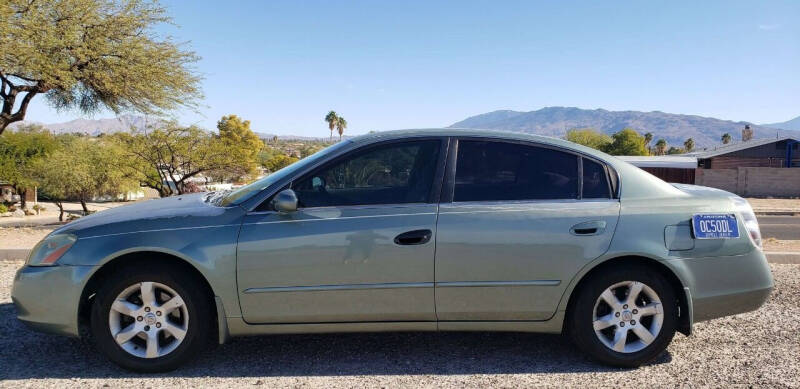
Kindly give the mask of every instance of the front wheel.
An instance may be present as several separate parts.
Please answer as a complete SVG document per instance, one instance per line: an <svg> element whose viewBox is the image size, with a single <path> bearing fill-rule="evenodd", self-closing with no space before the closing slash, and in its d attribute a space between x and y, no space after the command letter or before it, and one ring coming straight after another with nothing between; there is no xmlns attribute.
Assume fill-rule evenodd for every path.
<svg viewBox="0 0 800 389"><path fill-rule="evenodd" d="M673 338L677 323L677 307L675 293L667 280L656 272L648 268L627 266L621 269L611 268L592 277L581 289L570 312L569 323L569 331L578 347L597 360L610 365L622 367L637 367L655 358L664 351Z"/></svg>
<svg viewBox="0 0 800 389"><path fill-rule="evenodd" d="M125 267L110 277L98 292L92 309L91 320L92 336L99 350L115 363L127 369L140 372L160 372L172 370L184 363L201 351L208 337L210 324L210 307L197 282L183 272L164 266Z"/></svg>

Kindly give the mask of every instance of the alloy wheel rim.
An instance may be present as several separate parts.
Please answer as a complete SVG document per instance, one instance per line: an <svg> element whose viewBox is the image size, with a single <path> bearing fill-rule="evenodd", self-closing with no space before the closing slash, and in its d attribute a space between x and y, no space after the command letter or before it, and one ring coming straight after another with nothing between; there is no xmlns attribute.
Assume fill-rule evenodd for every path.
<svg viewBox="0 0 800 389"><path fill-rule="evenodd" d="M163 284L155 282L141 282L125 288L116 298L112 304L109 314L109 326L110 332L116 343L128 353L137 357L150 359L164 356L172 352L181 344L187 333L189 321L188 311L185 302L179 294L169 287Z"/></svg>
<svg viewBox="0 0 800 389"><path fill-rule="evenodd" d="M656 292L646 284L636 281L623 281L610 286L604 290L597 299L593 311L593 326L596 336L607 348L620 353L634 353L640 351L650 345L659 334L662 328L664 316L662 303Z"/></svg>

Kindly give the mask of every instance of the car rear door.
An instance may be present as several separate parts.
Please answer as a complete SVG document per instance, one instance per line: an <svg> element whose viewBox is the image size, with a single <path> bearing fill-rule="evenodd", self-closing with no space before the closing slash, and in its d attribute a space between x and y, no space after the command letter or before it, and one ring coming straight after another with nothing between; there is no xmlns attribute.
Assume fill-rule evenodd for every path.
<svg viewBox="0 0 800 389"><path fill-rule="evenodd" d="M620 207L610 183L608 167L592 158L551 146L516 142L473 138L456 140L451 148L451 156L438 219L436 242L436 305L438 321L499 320L546 320L552 316L567 285L580 268L601 255L608 249L617 223Z"/></svg>
<svg viewBox="0 0 800 389"><path fill-rule="evenodd" d="M428 138L365 146L296 179L288 186L297 193L299 209L295 212L281 213L272 210L266 205L247 215L242 226L237 251L237 275L241 307L247 323L309 323L403 321L435 321L433 288L436 215L446 151L444 139Z"/></svg>

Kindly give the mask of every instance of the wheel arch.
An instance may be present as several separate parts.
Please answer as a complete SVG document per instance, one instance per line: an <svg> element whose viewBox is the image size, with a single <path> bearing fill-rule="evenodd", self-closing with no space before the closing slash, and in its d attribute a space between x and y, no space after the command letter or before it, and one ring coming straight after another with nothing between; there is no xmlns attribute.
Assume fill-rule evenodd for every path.
<svg viewBox="0 0 800 389"><path fill-rule="evenodd" d="M201 286L215 317L211 318L212 331L219 330L220 324L220 319L225 317L224 310L221 306L219 299L215 297L214 291L208 280L198 268L188 260L172 253L154 250L141 250L119 253L106 259L90 277L83 288L78 307L78 326L80 337L85 338L89 336L89 320L94 296L102 285L104 279L109 275L133 263L145 263L152 262L159 265L175 266L195 278ZM218 331L222 335L222 331Z"/></svg>
<svg viewBox="0 0 800 389"><path fill-rule="evenodd" d="M692 324L692 311L691 298L688 294L688 290L684 283L672 269L661 261L649 257L638 255L625 255L623 256L612 257L597 263L592 267L585 271L577 280L572 282L573 285L569 293L565 308L566 313L564 322L562 325L562 331L566 331L572 307L581 289L590 278L610 267L630 264L643 265L657 272L666 278L675 292L679 308L678 327L678 331L688 336L691 334Z"/></svg>

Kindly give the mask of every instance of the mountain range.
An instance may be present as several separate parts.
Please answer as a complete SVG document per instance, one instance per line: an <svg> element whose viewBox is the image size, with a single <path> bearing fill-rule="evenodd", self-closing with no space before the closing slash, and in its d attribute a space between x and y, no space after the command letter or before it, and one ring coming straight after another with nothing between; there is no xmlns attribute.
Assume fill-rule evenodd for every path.
<svg viewBox="0 0 800 389"><path fill-rule="evenodd" d="M744 125L750 125L754 132L754 138L767 138L779 136L800 137L800 132L790 131L786 128L780 130L777 125L757 125L749 122L724 120L694 115L674 114L657 111L648 112L632 111L610 111L603 109L590 110L571 107L547 107L538 110L526 112L507 110L499 110L470 117L449 126L455 128L479 128L523 132L548 136L563 137L568 130L576 128L593 128L608 134L614 133L626 127L630 127L642 133L652 132L655 140L663 138L671 145L681 146L687 138L693 138L697 146L708 146L719 144L724 133L728 133L735 139L739 139ZM793 120L800 122L800 118Z"/></svg>
<svg viewBox="0 0 800 389"><path fill-rule="evenodd" d="M563 137L568 129L589 127L611 134L629 126L642 133L651 132L656 140L663 138L671 145L680 146L687 138L693 138L698 147L718 145L722 134L729 133L735 140L741 138L741 131L748 123L754 131L754 138L770 138L778 136L789 136L800 139L800 117L781 123L757 125L749 122L724 120L694 115L673 114L657 111L650 112L630 111L610 111L603 109L590 110L571 107L548 107L527 112L507 110L500 110L473 116L453 124L449 127L492 129L524 132L548 136ZM84 133L95 136L100 134L141 129L162 124L161 119L134 115L122 115L116 118L96 119L77 119L66 122L46 124L31 122L19 122L11 125L12 129L27 124L38 124L55 133ZM327 138L324 136L318 138L289 135L280 135L281 139L291 139L306 140ZM274 134L255 130L259 136L266 139L272 138Z"/></svg>

